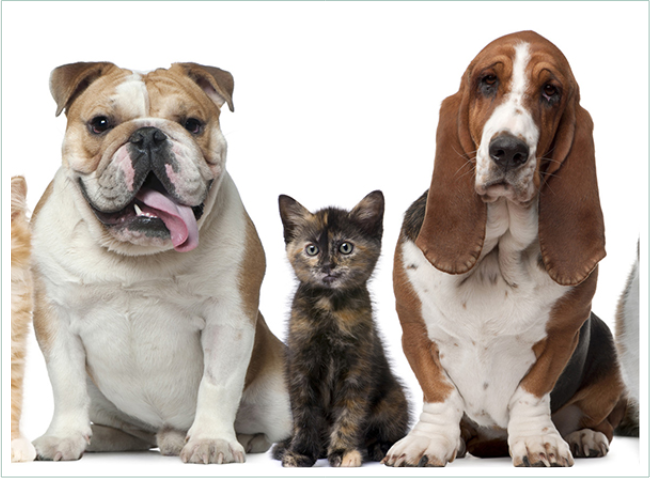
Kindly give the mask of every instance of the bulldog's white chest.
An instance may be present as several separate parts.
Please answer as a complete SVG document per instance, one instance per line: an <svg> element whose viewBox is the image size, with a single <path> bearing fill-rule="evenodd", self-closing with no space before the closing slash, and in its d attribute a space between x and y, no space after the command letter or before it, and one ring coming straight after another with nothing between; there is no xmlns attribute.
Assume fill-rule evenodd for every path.
<svg viewBox="0 0 650 478"><path fill-rule="evenodd" d="M552 306L568 289L553 282L545 271L537 265L539 248L534 240L537 232L535 226L525 235L533 235L532 243L514 253L512 248L521 247L509 233L503 234L502 229L509 224L498 225L493 213L488 226L487 246L498 243L499 247L486 254L468 275L454 276L439 271L432 266L413 242L407 241L402 245L402 252L408 276L422 303L422 313L430 339L438 344L441 364L463 398L467 415L480 425L506 427L508 422L508 404L520 381L535 361L532 345L546 337L546 327ZM490 234L501 234L502 241L491 241ZM519 237L525 243L529 238Z"/></svg>
<svg viewBox="0 0 650 478"><path fill-rule="evenodd" d="M86 368L93 382L106 398L125 413L158 428L164 425L184 430L190 427L194 417L198 387L204 370L201 331L205 325L200 298L196 296L196 303L192 303L173 280L158 280L129 286L114 283L94 284L65 284L59 287L52 286L51 290L60 302L71 331L80 338L86 353Z"/></svg>
<svg viewBox="0 0 650 478"><path fill-rule="evenodd" d="M39 218L34 236L34 256L39 279L46 289L49 303L56 309L57 327L64 328L67 334L79 340L82 347L88 374L99 391L122 412L158 429L164 426L186 431L192 425L196 411L198 390L204 371L203 330L207 322L229 324L233 319L230 314L223 312L224 304L222 297L229 297L231 302L239 300L237 285L238 263L241 259L241 248L226 250L227 244L243 243L243 227L229 215L237 216L238 210L228 209L228 226L221 225L215 218L206 231L203 243L195 251L180 253L173 250L148 256L122 256L97 245L84 223L71 214L62 218L53 214L44 214ZM45 207L60 207L61 196L56 196ZM51 240L59 237L71 237L71 241ZM211 346L218 347L217 338Z"/></svg>

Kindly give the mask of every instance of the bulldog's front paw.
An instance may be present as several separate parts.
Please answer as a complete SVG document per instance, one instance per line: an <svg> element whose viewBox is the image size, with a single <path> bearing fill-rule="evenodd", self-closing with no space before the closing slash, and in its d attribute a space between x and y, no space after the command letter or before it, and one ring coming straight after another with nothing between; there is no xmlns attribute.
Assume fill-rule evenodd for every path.
<svg viewBox="0 0 650 478"><path fill-rule="evenodd" d="M33 445L27 440L21 437L22 438L17 438L11 441L11 462L29 462L34 460L36 455L35 449Z"/></svg>
<svg viewBox="0 0 650 478"><path fill-rule="evenodd" d="M37 460L52 461L68 461L79 460L82 456L87 446L90 442L90 434L77 433L69 436L64 436L44 435L34 441L33 444L36 450Z"/></svg>
<svg viewBox="0 0 650 478"><path fill-rule="evenodd" d="M509 447L514 466L519 467L568 467L573 466L574 462L569 446L562 438L558 432L554 430L545 434L530 436L510 437L509 442Z"/></svg>
<svg viewBox="0 0 650 478"><path fill-rule="evenodd" d="M243 447L236 439L230 440L220 439L194 438L190 438L181 451L180 456L181 460L185 463L212 464L241 463L245 463L245 453Z"/></svg>
<svg viewBox="0 0 650 478"><path fill-rule="evenodd" d="M442 467L455 459L458 447L458 439L448 437L441 434L433 433L428 436L417 434L410 434L399 441L389 450L386 456L381 463L390 466L398 467L407 466L413 466Z"/></svg>
<svg viewBox="0 0 650 478"><path fill-rule="evenodd" d="M571 433L565 437L574 457L602 457L608 454L609 448L609 442L607 438L603 433L588 429L585 429Z"/></svg>

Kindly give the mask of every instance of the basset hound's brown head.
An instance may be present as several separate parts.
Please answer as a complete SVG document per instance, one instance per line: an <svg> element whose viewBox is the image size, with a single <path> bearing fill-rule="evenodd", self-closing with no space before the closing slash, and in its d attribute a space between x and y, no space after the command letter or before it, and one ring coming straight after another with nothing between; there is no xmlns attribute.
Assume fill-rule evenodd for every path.
<svg viewBox="0 0 650 478"><path fill-rule="evenodd" d="M587 278L604 256L604 227L598 194L591 117L579 104L579 88L566 59L559 49L535 32L527 31L504 36L487 45L470 64L462 78L459 91L443 101L440 112L435 163L424 223L416 242L436 269L453 274L462 274L472 269L480 257L485 236L488 204L501 198L526 206L539 201L539 240L544 264L551 278L561 285L575 285Z"/></svg>

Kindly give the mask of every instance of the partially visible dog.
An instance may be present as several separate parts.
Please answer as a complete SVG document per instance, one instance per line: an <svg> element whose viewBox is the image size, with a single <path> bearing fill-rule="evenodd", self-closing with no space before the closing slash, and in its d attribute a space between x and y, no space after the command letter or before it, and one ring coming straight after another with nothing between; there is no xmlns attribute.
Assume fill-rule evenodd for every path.
<svg viewBox="0 0 650 478"><path fill-rule="evenodd" d="M639 331L639 308L640 304L639 267L639 251L637 247L637 257L629 276L624 290L619 301L616 314L616 343L620 358L624 377L628 390L628 405L625 417L616 431L622 435L639 436L639 344L640 340Z"/></svg>
<svg viewBox="0 0 650 478"><path fill-rule="evenodd" d="M272 442L287 438L291 432L290 405L283 377L284 346L270 331L258 309L260 287L265 270L265 256L255 228L244 207L233 181L226 170L226 142L220 130L220 108L226 104L233 110L233 78L226 70L190 63L178 63L143 75L108 63L74 63L53 70L50 89L57 104L57 114L66 111L67 125L63 147L63 164L37 206L33 219L36 303L33 321L38 341L45 357L54 395L55 413L46 434L34 441L40 460L76 460L86 451L143 450L158 446L164 455L179 455L184 462L201 463L244 462L246 452L266 451Z"/></svg>
<svg viewBox="0 0 650 478"><path fill-rule="evenodd" d="M458 93L444 100L440 112L434 170L430 189L407 212L395 256L394 283L398 313L403 329L403 348L424 392L424 411L414 429L388 452L387 465L442 466L467 452L477 456L511 456L515 466L572 466L574 457L604 456L624 410L623 387L611 332L591 311L591 302L596 288L597 264L604 256L604 227L598 194L591 117L579 104L580 91L566 58L554 45L534 32L519 32L493 41L478 54L464 73Z"/></svg>
<svg viewBox="0 0 650 478"><path fill-rule="evenodd" d="M27 215L26 199L27 187L25 179L20 176L11 177L11 332L11 458L12 462L22 462L35 460L35 451L33 445L23 437L20 431L20 421L22 412L23 392L23 384L27 337L32 319L33 299L33 284L31 270L31 237Z"/></svg>

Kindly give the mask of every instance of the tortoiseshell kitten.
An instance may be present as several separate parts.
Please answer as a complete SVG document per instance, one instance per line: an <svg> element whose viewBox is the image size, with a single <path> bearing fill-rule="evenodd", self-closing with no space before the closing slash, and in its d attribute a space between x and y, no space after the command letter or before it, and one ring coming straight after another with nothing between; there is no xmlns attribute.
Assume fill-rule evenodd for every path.
<svg viewBox="0 0 650 478"><path fill-rule="evenodd" d="M275 447L274 457L282 460L283 466L312 466L318 458L327 457L331 466L360 466L363 461L380 461L394 442L406 435L409 420L408 404L402 387L390 370L373 318L371 299L366 287L380 254L384 205L383 193L374 190L349 212L334 208L326 208L313 214L289 196L280 196L279 203L288 258L300 282L293 301L287 343L286 380L289 390L294 423L293 437Z"/></svg>

